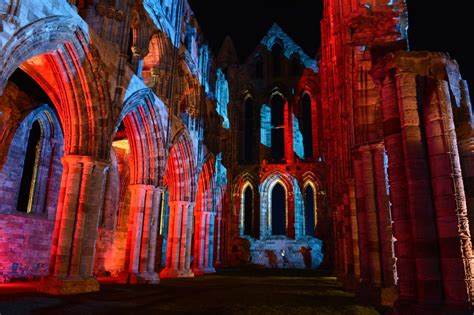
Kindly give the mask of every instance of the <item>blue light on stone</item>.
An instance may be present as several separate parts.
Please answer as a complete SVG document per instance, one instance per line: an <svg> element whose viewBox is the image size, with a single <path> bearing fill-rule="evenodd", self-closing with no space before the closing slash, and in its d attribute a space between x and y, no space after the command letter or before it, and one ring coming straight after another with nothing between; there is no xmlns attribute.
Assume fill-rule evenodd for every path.
<svg viewBox="0 0 474 315"><path fill-rule="evenodd" d="M219 115L224 119L223 124L223 128L227 129L231 126L228 117L227 108L229 101L229 86L224 74L220 68L217 71L216 94L216 110Z"/></svg>
<svg viewBox="0 0 474 315"><path fill-rule="evenodd" d="M260 131L261 139L261 144L265 146L270 148L271 146L271 109L268 105L264 104L263 104L261 108L261 133Z"/></svg>
<svg viewBox="0 0 474 315"><path fill-rule="evenodd" d="M293 127L293 147L294 151L297 155L299 158L304 159L304 150L303 137L299 127L299 123L298 120L294 114L292 115Z"/></svg>
<svg viewBox="0 0 474 315"><path fill-rule="evenodd" d="M293 54L298 55L301 61L305 67L311 69L316 73L319 71L317 63L315 59L312 59L282 30L275 22L271 28L262 40L261 43L263 45L271 52L273 45L277 42L281 42L284 56L289 60Z"/></svg>

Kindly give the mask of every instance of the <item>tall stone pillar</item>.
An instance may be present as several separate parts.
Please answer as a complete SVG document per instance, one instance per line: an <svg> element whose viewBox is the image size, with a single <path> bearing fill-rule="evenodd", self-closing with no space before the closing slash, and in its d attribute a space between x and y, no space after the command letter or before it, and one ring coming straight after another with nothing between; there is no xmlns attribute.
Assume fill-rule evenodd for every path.
<svg viewBox="0 0 474 315"><path fill-rule="evenodd" d="M362 172L364 184L365 208L367 223L367 229L369 253L370 274L371 284L377 287L381 286L381 266L380 264L381 260L379 248L380 248L376 203L375 198L374 175L374 169L371 152L369 146L362 146L360 150L362 161Z"/></svg>
<svg viewBox="0 0 474 315"><path fill-rule="evenodd" d="M367 230L367 217L365 209L365 194L364 192L365 186L363 178L363 170L362 161L358 152L354 156L353 165L355 180L355 194L357 214L358 231L360 262L360 281L365 285L370 283L371 272L370 265L369 242Z"/></svg>
<svg viewBox="0 0 474 315"><path fill-rule="evenodd" d="M192 237L192 217L194 204L188 201L169 201L170 214L169 223L166 264L165 268L160 273L160 278L191 277L195 276L190 269L191 235Z"/></svg>
<svg viewBox="0 0 474 315"><path fill-rule="evenodd" d="M411 224L413 228L413 238L415 242L415 254L417 289L417 303L424 305L438 304L443 298L440 260L436 226L431 188L431 182L423 138L420 126L416 79L416 74L399 70L396 75L398 95L398 109L400 114L401 130L403 142L402 146L405 159L409 206L411 214Z"/></svg>
<svg viewBox="0 0 474 315"><path fill-rule="evenodd" d="M221 256L222 251L221 244L221 234L222 222L221 211L218 210L216 217L216 220L215 239L216 246L215 247L216 252L215 253L215 266L219 267L220 266L222 265Z"/></svg>
<svg viewBox="0 0 474 315"><path fill-rule="evenodd" d="M354 256L353 242L351 215L349 193L345 192L343 199L343 208L344 230L344 235L347 259L346 264L347 264L346 268L347 272L343 280L343 285L346 290L352 290L357 287L358 279L356 280L354 273L354 263L355 265Z"/></svg>
<svg viewBox="0 0 474 315"><path fill-rule="evenodd" d="M206 244L205 240L206 236L206 211L198 211L195 217L194 250L193 268L192 268L194 275L200 275L204 274L204 258L206 250Z"/></svg>
<svg viewBox="0 0 474 315"><path fill-rule="evenodd" d="M395 286L394 271L395 258L392 243L393 241L392 220L389 201L387 164L388 162L385 150L384 143L375 143L370 145L371 153L371 157L373 165L373 175L374 193L378 230L380 261L381 290L380 295L380 304L391 306L393 305L398 296L397 290Z"/></svg>
<svg viewBox="0 0 474 315"><path fill-rule="evenodd" d="M348 185L348 193L349 203L351 222L352 246L353 251L354 277L355 282L358 282L360 278L360 268L361 270L360 263L359 242L357 214L356 202L355 191L355 185L353 180L351 180Z"/></svg>
<svg viewBox="0 0 474 315"><path fill-rule="evenodd" d="M452 110L448 82L441 80L433 80L433 91L427 90L432 93L429 98L430 102L423 104L424 122L430 169L431 169L433 202L434 202L439 247L443 286L444 303L447 310L459 308L464 309L470 307L474 297L473 278L474 267L472 253L472 247L464 185L462 175Z"/></svg>
<svg viewBox="0 0 474 315"><path fill-rule="evenodd" d="M62 158L64 169L62 179L51 253L50 266L50 275L42 279L40 291L52 294L70 294L99 291L99 283L92 275L96 241L99 221L99 211L101 207L107 163L96 160L89 156L81 156L69 155Z"/></svg>
<svg viewBox="0 0 474 315"><path fill-rule="evenodd" d="M130 185L131 198L130 199L130 212L128 229L127 248L125 267L125 271L119 275L119 282L124 283L151 283L155 284L159 282L159 277L154 268L154 263L156 251L157 226L162 193L162 189L151 185Z"/></svg>
<svg viewBox="0 0 474 315"><path fill-rule="evenodd" d="M206 242L208 250L207 253L207 258L205 262L206 269L205 272L208 273L213 273L215 272L214 263L214 244L215 238L214 240L215 232L215 213L211 213L208 214L207 221L208 229L207 238Z"/></svg>
<svg viewBox="0 0 474 315"><path fill-rule="evenodd" d="M412 221L412 215L410 209L408 194L408 185L405 164L405 157L403 153L403 141L398 102L397 87L395 77L391 74L381 78L381 89L382 111L384 130L384 141L386 150L388 157L388 172L390 187L390 199L393 218L393 235L395 239L394 245L397 269L398 287L398 304L404 305L413 303L416 299L417 292L416 281L416 273L414 235Z"/></svg>
<svg viewBox="0 0 474 315"><path fill-rule="evenodd" d="M214 223L215 217L214 213L208 211L200 212L200 218L196 220L195 246L194 248L195 250L193 271L196 275L200 274L211 273L215 272L213 264L214 240ZM197 234L198 230L200 232Z"/></svg>
<svg viewBox="0 0 474 315"><path fill-rule="evenodd" d="M460 81L461 98L459 106L453 107L457 138L459 154L462 170L468 214L471 238L474 234L474 123L473 125L474 118L472 114L472 105L471 103L469 89L465 81Z"/></svg>

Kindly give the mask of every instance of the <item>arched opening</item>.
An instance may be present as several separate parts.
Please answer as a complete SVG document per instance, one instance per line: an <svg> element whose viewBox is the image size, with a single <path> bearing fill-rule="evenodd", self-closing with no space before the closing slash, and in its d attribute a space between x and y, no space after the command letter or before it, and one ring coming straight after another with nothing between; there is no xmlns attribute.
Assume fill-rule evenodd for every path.
<svg viewBox="0 0 474 315"><path fill-rule="evenodd" d="M273 70L273 76L280 76L281 74L281 64L282 52L282 48L279 44L275 44L272 48L272 52Z"/></svg>
<svg viewBox="0 0 474 315"><path fill-rule="evenodd" d="M284 187L280 183L276 183L272 190L271 195L271 225L272 235L286 235L286 193Z"/></svg>
<svg viewBox="0 0 474 315"><path fill-rule="evenodd" d="M310 236L315 236L316 216L315 191L311 185L307 185L304 190L304 194L305 224L305 235Z"/></svg>
<svg viewBox="0 0 474 315"><path fill-rule="evenodd" d="M259 56L255 63L255 74L256 78L260 79L263 78L263 62L261 57Z"/></svg>
<svg viewBox="0 0 474 315"><path fill-rule="evenodd" d="M17 204L17 210L23 212L31 212L32 206L33 196L35 192L35 181L38 170L38 164L41 152L41 136L42 132L41 127L38 121L35 121L32 126L29 133L28 140L27 149L24 160L24 164Z"/></svg>
<svg viewBox="0 0 474 315"><path fill-rule="evenodd" d="M277 162L282 160L284 156L285 152L284 147L284 99L279 95L277 94L272 97L271 104L271 123L272 127L271 138L271 155L273 160Z"/></svg>
<svg viewBox="0 0 474 315"><path fill-rule="evenodd" d="M253 228L252 230L253 224L253 192L251 187L247 186L244 190L243 197L243 221L244 229L243 234L249 236L253 235Z"/></svg>
<svg viewBox="0 0 474 315"><path fill-rule="evenodd" d="M253 153L255 149L253 143L253 102L250 97L245 101L244 116L244 161L249 162L253 161Z"/></svg>
<svg viewBox="0 0 474 315"><path fill-rule="evenodd" d="M296 76L300 76L301 74L301 66L300 61L297 55L295 54L293 54L291 60L291 75Z"/></svg>
<svg viewBox="0 0 474 315"><path fill-rule="evenodd" d="M133 54L134 36L134 32L132 28L130 28L129 31L128 47L127 52L127 60L131 65L133 61Z"/></svg>
<svg viewBox="0 0 474 315"><path fill-rule="evenodd" d="M313 138L312 134L313 130L312 125L312 118L311 99L308 94L304 94L302 101L302 125L303 137L304 155L305 159L312 158L313 156Z"/></svg>

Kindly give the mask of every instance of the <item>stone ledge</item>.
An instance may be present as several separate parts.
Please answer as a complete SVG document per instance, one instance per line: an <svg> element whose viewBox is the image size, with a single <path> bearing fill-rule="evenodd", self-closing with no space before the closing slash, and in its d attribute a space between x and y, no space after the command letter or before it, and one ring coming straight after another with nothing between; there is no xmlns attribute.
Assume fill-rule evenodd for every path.
<svg viewBox="0 0 474 315"><path fill-rule="evenodd" d="M95 292L100 291L100 287L99 283L97 279L93 277L63 277L54 277L48 276L41 279L40 284L38 291L44 293L55 295L60 295L79 294L84 293Z"/></svg>

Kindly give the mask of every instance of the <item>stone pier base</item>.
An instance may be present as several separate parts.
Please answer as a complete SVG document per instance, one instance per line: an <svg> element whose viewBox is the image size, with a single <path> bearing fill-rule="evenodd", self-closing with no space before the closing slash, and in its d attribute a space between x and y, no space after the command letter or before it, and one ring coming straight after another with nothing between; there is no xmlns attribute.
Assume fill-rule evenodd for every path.
<svg viewBox="0 0 474 315"><path fill-rule="evenodd" d="M96 292L100 290L100 286L98 280L93 277L56 277L48 276L41 279L40 286L38 289L39 292L55 295L64 295L86 293L92 292Z"/></svg>
<svg viewBox="0 0 474 315"><path fill-rule="evenodd" d="M160 277L161 279L168 278L190 278L195 276L193 272L189 270L179 270L175 269L165 268L160 273Z"/></svg>
<svg viewBox="0 0 474 315"><path fill-rule="evenodd" d="M119 274L118 279L118 283L125 284L159 284L160 278L158 274L159 273L152 272L154 273L139 273L139 274L127 272L123 272Z"/></svg>

